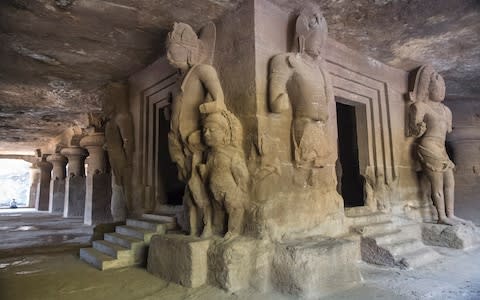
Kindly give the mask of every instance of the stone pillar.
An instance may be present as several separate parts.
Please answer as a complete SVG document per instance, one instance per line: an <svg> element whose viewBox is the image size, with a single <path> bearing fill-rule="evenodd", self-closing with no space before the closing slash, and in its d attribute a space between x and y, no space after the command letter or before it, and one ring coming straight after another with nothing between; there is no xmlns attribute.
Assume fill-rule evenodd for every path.
<svg viewBox="0 0 480 300"><path fill-rule="evenodd" d="M66 181L65 193L64 212L63 216L67 218L70 217L83 217L85 209L85 193L86 189L85 170L85 157L87 156L87 152L84 148L78 147L70 147L61 149L61 154L68 158L67 171L68 175Z"/></svg>
<svg viewBox="0 0 480 300"><path fill-rule="evenodd" d="M38 190L36 199L35 208L40 211L49 211L49 195L51 176L51 172L53 167L51 163L44 160L37 163L40 170L40 179L38 185Z"/></svg>
<svg viewBox="0 0 480 300"><path fill-rule="evenodd" d="M88 165L86 181L86 191L85 204L84 223L88 225L111 222L112 218L111 209L110 210L112 192L111 187L111 175L106 172L106 160L105 151L103 148L105 141L105 137L103 133L94 133L84 137L80 142L80 145L88 150L89 155L87 159L87 165Z"/></svg>
<svg viewBox="0 0 480 300"><path fill-rule="evenodd" d="M65 193L65 187L66 169L67 159L62 155L56 152L55 154L48 156L47 159L53 166L52 175L50 185L49 208L49 213L62 213L62 215L64 211Z"/></svg>
<svg viewBox="0 0 480 300"><path fill-rule="evenodd" d="M40 179L41 174L40 169L38 166L38 162L34 162L30 168L30 183L31 181L30 189L28 207L32 207L31 208L35 207L37 198Z"/></svg>

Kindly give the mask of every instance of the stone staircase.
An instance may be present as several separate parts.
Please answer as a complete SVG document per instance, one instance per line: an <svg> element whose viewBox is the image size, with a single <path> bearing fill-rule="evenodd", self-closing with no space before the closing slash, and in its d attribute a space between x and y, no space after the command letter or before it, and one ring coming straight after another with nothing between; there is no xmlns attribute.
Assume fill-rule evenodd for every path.
<svg viewBox="0 0 480 300"><path fill-rule="evenodd" d="M373 264L389 266L396 266L402 268L415 268L431 262L441 257L439 254L429 247L423 244L421 236L421 226L417 223L409 223L401 225L397 225L391 221L391 216L380 212L354 215L347 218L349 222L351 231L361 236L361 252L362 260Z"/></svg>
<svg viewBox="0 0 480 300"><path fill-rule="evenodd" d="M176 217L171 215L157 215L145 214L139 219L127 219L125 225L115 227L115 232L104 234L104 240L93 241L91 248L84 248L80 249L80 258L100 270L126 267L130 266L145 265L150 240L153 235L162 234L176 230L177 226Z"/></svg>

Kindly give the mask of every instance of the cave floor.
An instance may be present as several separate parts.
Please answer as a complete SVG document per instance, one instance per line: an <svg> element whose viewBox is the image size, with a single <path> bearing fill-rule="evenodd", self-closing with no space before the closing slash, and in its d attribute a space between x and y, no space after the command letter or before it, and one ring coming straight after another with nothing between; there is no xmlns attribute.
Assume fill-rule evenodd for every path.
<svg viewBox="0 0 480 300"><path fill-rule="evenodd" d="M0 296L0 300L23 299L86 299L91 300L102 299L190 299L251 299L256 300L273 299L278 300L295 298L271 292L266 294L251 290L234 293L229 293L217 288L209 286L192 289L164 281L148 273L145 269L137 267L100 271L81 261L78 256L78 249L88 243L92 228L81 224L79 220L69 220L43 213L30 213L18 217L19 212L9 214L0 213L0 251ZM430 265L414 270L405 270L386 268L360 263L363 281L355 287L318 299L480 299L480 247L463 251L436 247L434 249L443 255L441 259ZM26 233L32 228L23 226L34 226L38 229Z"/></svg>

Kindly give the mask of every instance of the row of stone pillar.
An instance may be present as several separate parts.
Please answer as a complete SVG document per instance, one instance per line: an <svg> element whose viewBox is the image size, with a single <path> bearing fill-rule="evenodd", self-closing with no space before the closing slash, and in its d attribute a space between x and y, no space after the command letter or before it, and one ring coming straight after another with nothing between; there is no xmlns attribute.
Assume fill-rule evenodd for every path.
<svg viewBox="0 0 480 300"><path fill-rule="evenodd" d="M110 206L111 196L111 175L106 172L106 165L105 152L103 148L104 142L104 133L94 133L83 138L80 142L80 146L63 148L59 153L52 154L33 165L31 174L32 186L30 196L35 198L35 208L41 211L48 211L52 213L62 213L64 218L77 217L83 217L85 224L89 225L103 223L112 221ZM85 163L87 163L87 173L85 173Z"/></svg>

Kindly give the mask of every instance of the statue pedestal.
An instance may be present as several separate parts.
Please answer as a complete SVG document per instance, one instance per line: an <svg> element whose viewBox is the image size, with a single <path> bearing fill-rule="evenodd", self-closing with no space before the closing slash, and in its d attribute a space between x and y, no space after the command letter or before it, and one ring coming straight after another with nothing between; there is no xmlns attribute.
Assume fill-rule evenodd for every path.
<svg viewBox="0 0 480 300"><path fill-rule="evenodd" d="M263 291L268 289L270 281L268 275L273 249L272 244L243 236L227 240L217 237L207 239L195 238L189 236L168 234L152 236L149 248L147 271L165 280L174 282L187 287L198 287L205 284L216 286L230 292L234 292L251 287Z"/></svg>
<svg viewBox="0 0 480 300"><path fill-rule="evenodd" d="M150 242L147 265L147 271L167 281L169 281L191 288L199 287L207 283L208 265L208 250L212 239L206 239L194 238L184 235L168 235L157 235L153 236Z"/></svg>
<svg viewBox="0 0 480 300"><path fill-rule="evenodd" d="M272 272L272 282L276 290L298 297L307 298L315 298L335 292L342 289L347 289L361 281L360 273L356 265L360 259L360 247L358 242L348 240L319 237L310 238L277 244L273 261Z"/></svg>
<svg viewBox="0 0 480 300"><path fill-rule="evenodd" d="M469 248L480 242L480 228L477 227L472 223L465 225L457 225L453 226L429 223L424 223L422 226L422 236L423 242L427 245L445 247L459 249L464 249Z"/></svg>

